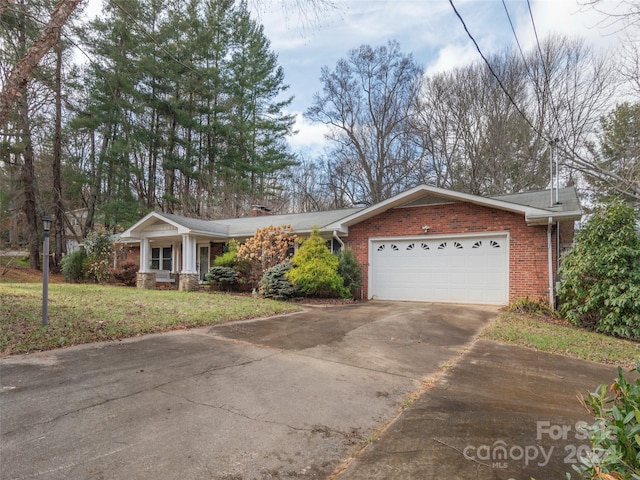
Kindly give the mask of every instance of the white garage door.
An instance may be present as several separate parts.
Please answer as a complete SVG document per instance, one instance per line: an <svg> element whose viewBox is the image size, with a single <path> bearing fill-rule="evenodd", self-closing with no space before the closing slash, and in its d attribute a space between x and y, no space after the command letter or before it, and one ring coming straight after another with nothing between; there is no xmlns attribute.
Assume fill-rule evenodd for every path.
<svg viewBox="0 0 640 480"><path fill-rule="evenodd" d="M489 304L506 304L508 300L508 241L505 234L489 236L438 238L389 239L372 240L370 244L370 297L378 299Z"/></svg>

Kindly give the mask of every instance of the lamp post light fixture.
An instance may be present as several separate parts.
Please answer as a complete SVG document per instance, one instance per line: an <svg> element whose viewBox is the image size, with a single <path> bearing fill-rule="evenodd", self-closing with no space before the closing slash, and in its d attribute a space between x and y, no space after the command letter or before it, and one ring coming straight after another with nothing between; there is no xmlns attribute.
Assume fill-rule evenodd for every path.
<svg viewBox="0 0 640 480"><path fill-rule="evenodd" d="M48 323L48 298L49 264L49 233L51 225L51 218L45 214L42 219L44 235L43 244L43 292L42 315L42 326L46 326Z"/></svg>

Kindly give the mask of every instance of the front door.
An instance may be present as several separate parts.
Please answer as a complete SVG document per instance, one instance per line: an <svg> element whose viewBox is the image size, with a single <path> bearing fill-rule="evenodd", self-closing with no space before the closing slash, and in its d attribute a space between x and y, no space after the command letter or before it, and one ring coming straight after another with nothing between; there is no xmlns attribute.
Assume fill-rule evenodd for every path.
<svg viewBox="0 0 640 480"><path fill-rule="evenodd" d="M209 271L209 246L200 246L199 249L199 261L198 261L200 281L205 281L205 276Z"/></svg>

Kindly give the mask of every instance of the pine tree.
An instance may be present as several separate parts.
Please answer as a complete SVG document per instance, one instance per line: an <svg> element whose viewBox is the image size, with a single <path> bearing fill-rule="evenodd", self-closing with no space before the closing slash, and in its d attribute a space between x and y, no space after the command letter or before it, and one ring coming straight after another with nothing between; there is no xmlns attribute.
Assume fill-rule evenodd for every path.
<svg viewBox="0 0 640 480"><path fill-rule="evenodd" d="M277 55L270 50L270 42L266 37L262 27L252 20L247 9L246 2L242 2L237 10L234 23L236 27L233 37L235 51L231 59L229 85L231 100L230 123L233 127L229 142L230 149L227 159L232 167L237 188L236 195L245 196L252 202L262 203L275 193L274 182L276 173L295 163L293 156L287 152L284 137L290 133L295 118L282 112L292 101L291 97L280 99L289 87L284 82L284 72L277 62ZM241 177L238 172L246 172Z"/></svg>

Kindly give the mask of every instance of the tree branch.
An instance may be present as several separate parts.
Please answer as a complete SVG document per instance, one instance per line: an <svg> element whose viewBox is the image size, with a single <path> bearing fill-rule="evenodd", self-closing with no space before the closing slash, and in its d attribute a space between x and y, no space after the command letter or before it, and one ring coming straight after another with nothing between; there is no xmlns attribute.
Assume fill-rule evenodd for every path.
<svg viewBox="0 0 640 480"><path fill-rule="evenodd" d="M0 94L0 125L4 125L6 118L18 97L21 96L20 89L26 86L32 71L38 64L42 58L57 42L61 31L68 18L82 0L60 0L51 15L50 20L24 56L13 68ZM13 3L13 0L0 0L0 14Z"/></svg>
<svg viewBox="0 0 640 480"><path fill-rule="evenodd" d="M0 0L0 15L1 15L12 6L15 4L14 0Z"/></svg>

